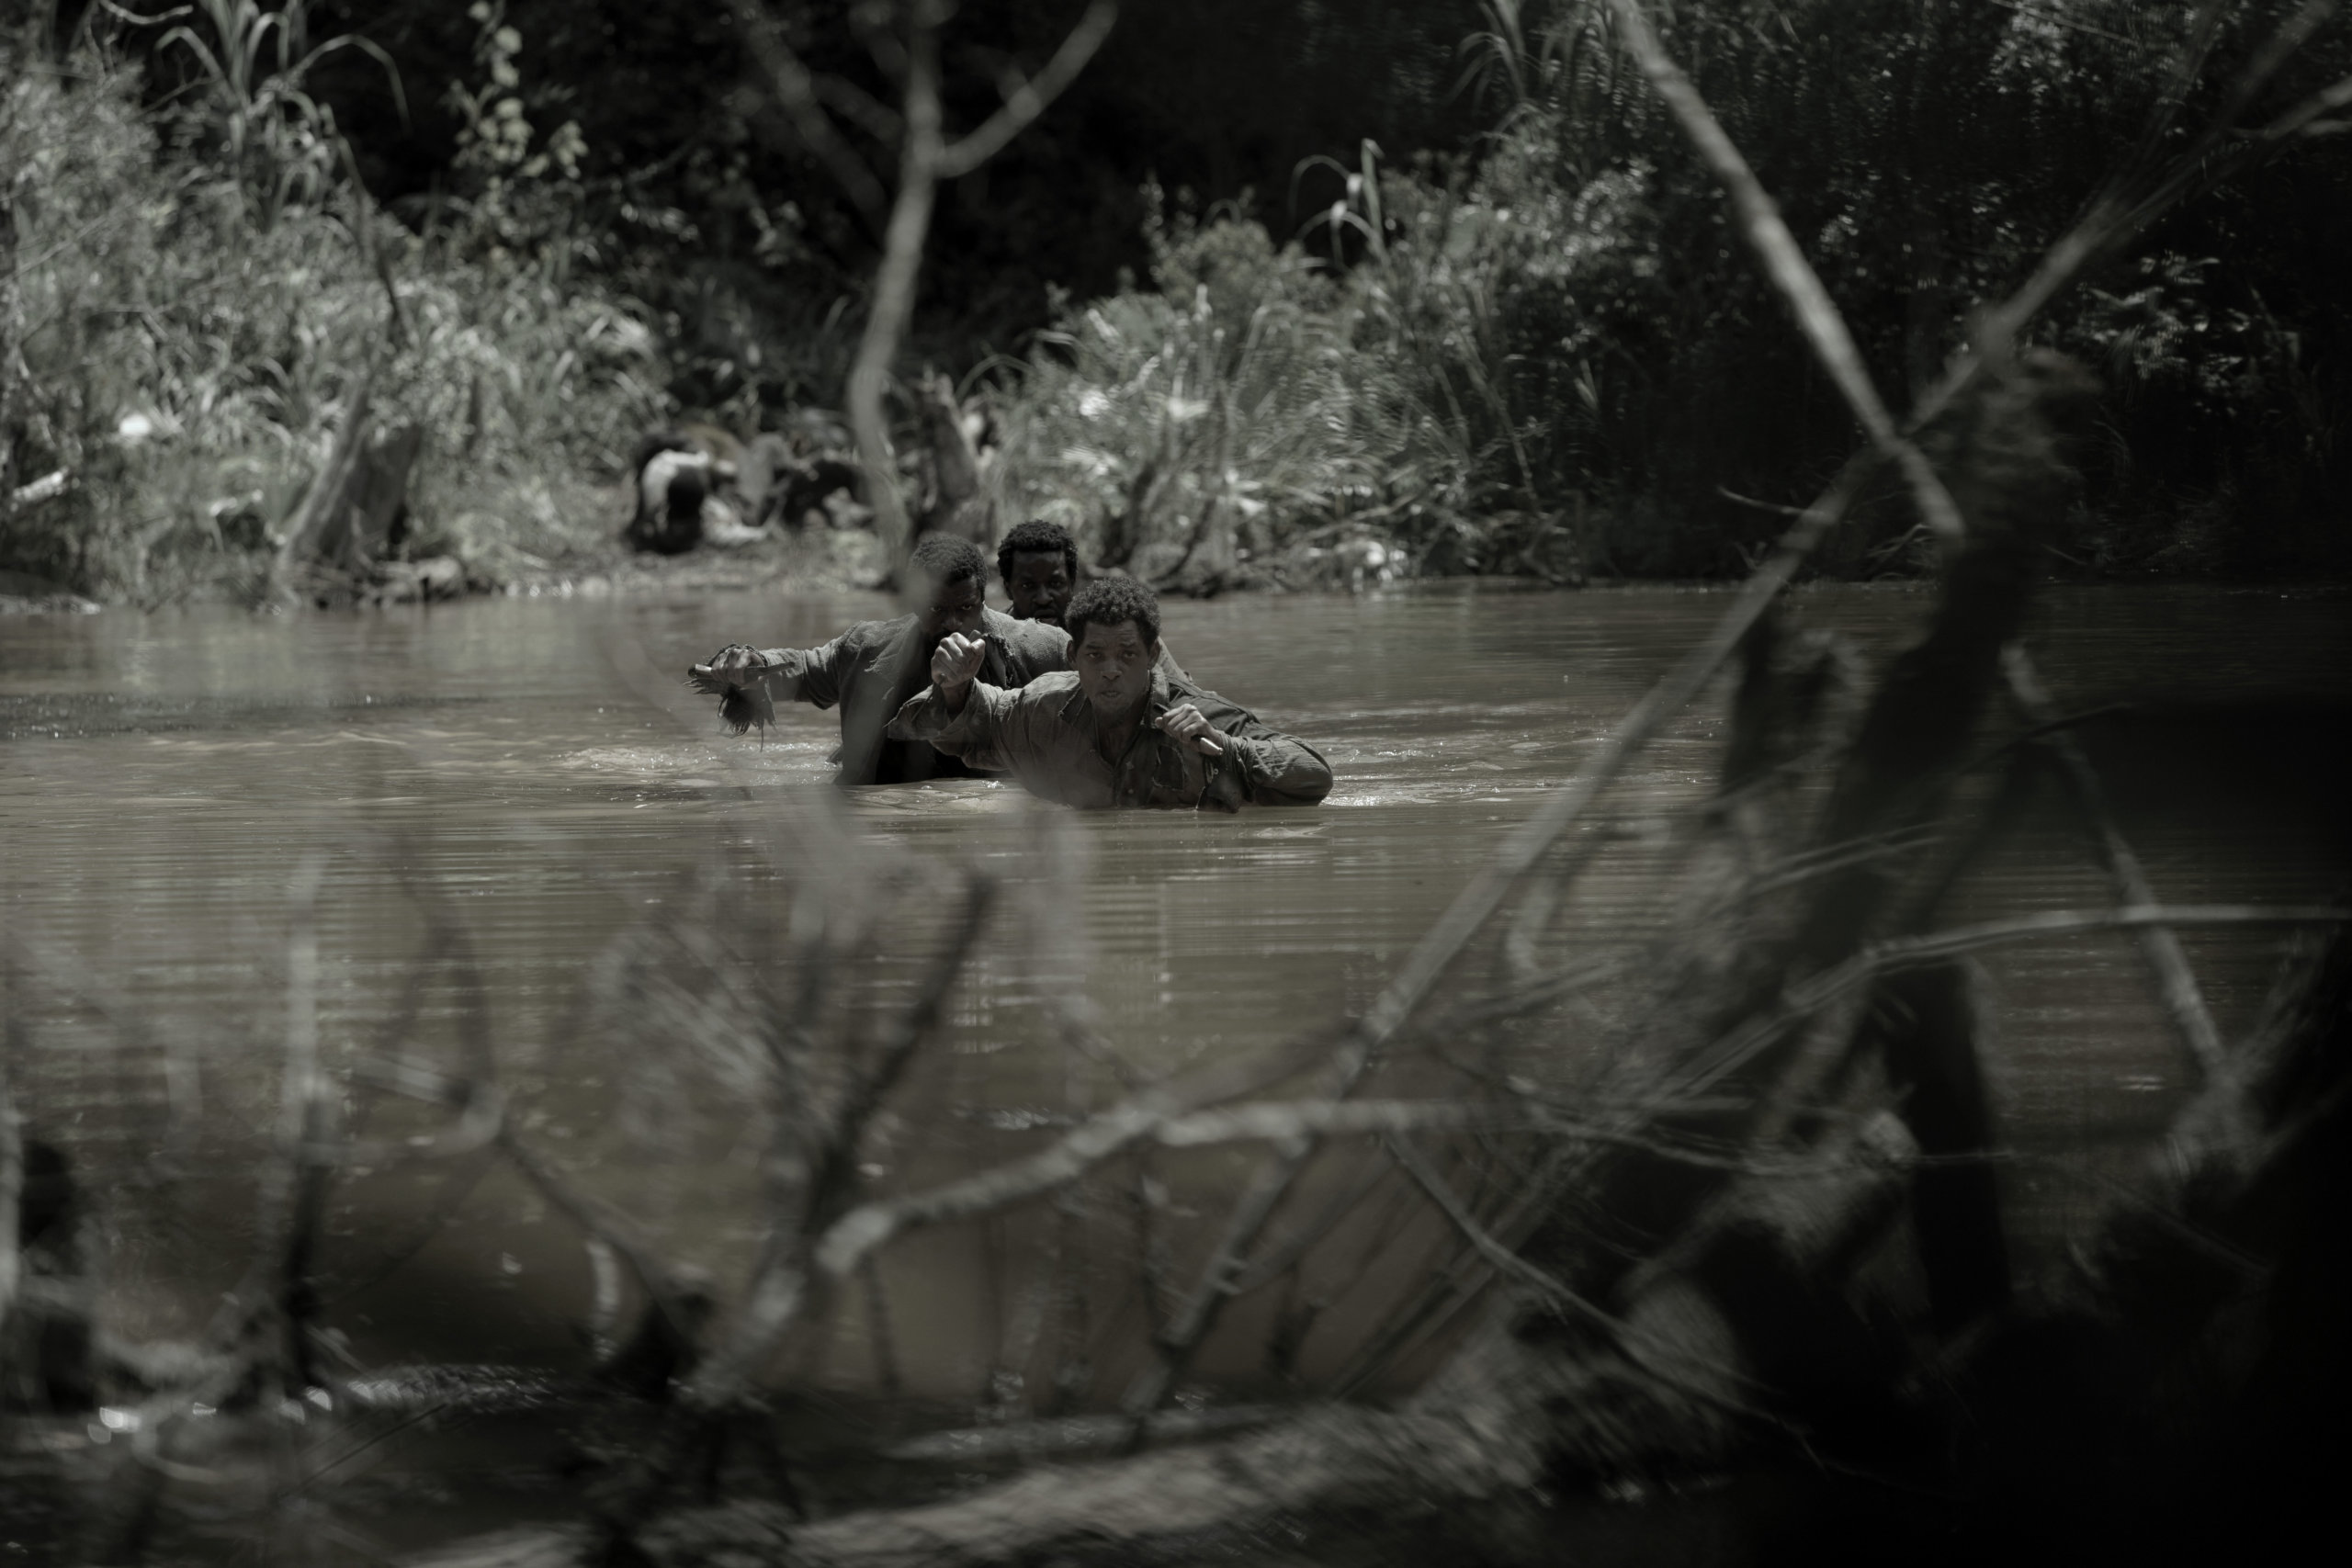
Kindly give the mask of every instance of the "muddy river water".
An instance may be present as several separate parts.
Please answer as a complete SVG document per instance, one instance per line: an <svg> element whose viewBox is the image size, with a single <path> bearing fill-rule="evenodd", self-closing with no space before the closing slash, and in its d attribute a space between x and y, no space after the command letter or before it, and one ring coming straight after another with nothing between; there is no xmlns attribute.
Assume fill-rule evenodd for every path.
<svg viewBox="0 0 2352 1568"><path fill-rule="evenodd" d="M979 866L1010 891L870 1172L885 1190L1035 1146L1036 1128L1105 1086L1074 1084L1042 998L1065 983L1083 991L1102 1037L1143 1071L1272 1044L1359 1009L1501 834L1529 813L1727 604L1721 592L1670 589L1563 593L1453 584L1367 597L1248 598L1170 607L1167 638L1198 679L1322 749L1339 782L1319 809L1225 817L1132 813L1044 824L1015 786L976 781L828 795L833 715L794 707L766 739L729 739L676 684L685 664L730 640L807 646L888 606L877 597L503 598L406 612L266 619L223 612L0 618L0 921L27 943L11 1074L28 1128L67 1150L102 1213L109 1312L133 1332L190 1331L238 1276L253 1209L250 1152L271 1115L283 1021L288 886L305 856L319 856L320 1030L330 1064L370 1049L413 1001L421 1049L444 1050L464 1000L440 978L412 998L423 887L463 915L481 967L501 1072L531 1137L692 1262L739 1278L756 1234L742 1119L672 1084L652 1041L614 1041L578 998L616 934L690 900L696 872L749 861L775 822L924 863ZM2352 867L2352 600L2321 593L2154 588L2052 591L2031 637L2062 707L2133 705L2085 730L2159 894L2169 902L2323 902ZM353 1172L330 1216L334 1318L357 1359L576 1360L597 1277L575 1229L508 1173L467 1169L465 1186L441 1172ZM2122 1168L2180 1102L2189 1080L2126 941L2089 935L1994 953L2004 1129L2014 1145ZM887 1355L857 1314L798 1372L848 1389L883 1379L939 1401L978 1401L1040 1329L985 1227L890 1255ZM1562 919L1562 943L1620 952L1657 930L1659 852L1718 763L1720 694L1685 713L1611 796L1600 825L1621 836ZM1970 887L1958 917L2101 904L2102 881L2055 807L2031 818ZM2202 931L2185 939L2225 1032L2252 1019L2279 955L2278 935ZM1929 601L1913 590L1816 589L1796 596L1798 614L1883 657L1916 628ZM2036 1166L2013 1176L2028 1241L2052 1239L2097 1191ZM1084 1402L1114 1395L1141 1323L1105 1313ZM1194 1164L1176 1208L1249 1164L1235 1153ZM914 983L914 955L869 977L879 1007ZM1344 1327L1306 1346L1307 1374L1345 1361ZM1242 1333L1203 1373L1248 1373L1256 1339Z"/></svg>

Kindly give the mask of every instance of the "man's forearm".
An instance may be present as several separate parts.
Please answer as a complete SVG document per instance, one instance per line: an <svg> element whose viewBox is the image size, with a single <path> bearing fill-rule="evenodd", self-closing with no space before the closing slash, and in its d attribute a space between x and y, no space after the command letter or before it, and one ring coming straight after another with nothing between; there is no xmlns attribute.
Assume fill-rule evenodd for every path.
<svg viewBox="0 0 2352 1568"><path fill-rule="evenodd" d="M926 685L901 706L886 729L888 738L901 740L922 740L947 754L960 757L970 766L998 772L1009 771L994 750L995 728L990 720L990 694L1001 696L1001 693L976 694L976 682L965 684L966 705L962 713L950 712L940 686Z"/></svg>
<svg viewBox="0 0 2352 1568"><path fill-rule="evenodd" d="M840 695L827 682L811 682L808 678L813 670L820 667L826 649L806 649L774 648L756 650L764 662L761 668L746 672L744 681L763 683L772 698L804 700L820 707L831 707Z"/></svg>
<svg viewBox="0 0 2352 1568"><path fill-rule="evenodd" d="M1314 749L1288 736L1261 727L1255 736L1228 732L1221 739L1233 754L1230 765L1238 770L1253 803L1263 805L1309 805L1320 802L1329 792L1333 780L1329 764Z"/></svg>

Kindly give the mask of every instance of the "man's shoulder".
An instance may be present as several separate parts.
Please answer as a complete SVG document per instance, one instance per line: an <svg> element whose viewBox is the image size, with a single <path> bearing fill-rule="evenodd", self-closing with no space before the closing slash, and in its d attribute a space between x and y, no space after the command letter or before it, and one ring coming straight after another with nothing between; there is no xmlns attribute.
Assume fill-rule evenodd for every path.
<svg viewBox="0 0 2352 1568"><path fill-rule="evenodd" d="M1258 716L1250 709L1202 685L1194 678L1181 673L1166 677L1170 705L1190 702L1214 724L1221 727L1235 722L1260 723Z"/></svg>
<svg viewBox="0 0 2352 1568"><path fill-rule="evenodd" d="M1079 686L1079 677L1074 671L1060 670L1042 674L1011 694L1022 706L1058 707Z"/></svg>
<svg viewBox="0 0 2352 1568"><path fill-rule="evenodd" d="M1041 670L1051 670L1066 663L1069 637L1063 629L1043 622L1018 619L993 609L984 611L984 631L998 637L1011 652Z"/></svg>
<svg viewBox="0 0 2352 1568"><path fill-rule="evenodd" d="M862 652L888 648L906 636L914 625L915 616L909 615L885 620L866 620L854 623L843 630L836 640L847 649Z"/></svg>

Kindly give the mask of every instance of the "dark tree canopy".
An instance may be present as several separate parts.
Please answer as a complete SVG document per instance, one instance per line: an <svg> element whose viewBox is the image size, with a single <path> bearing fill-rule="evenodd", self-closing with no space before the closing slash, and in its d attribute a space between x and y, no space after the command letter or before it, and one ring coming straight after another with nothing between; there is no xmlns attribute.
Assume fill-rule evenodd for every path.
<svg viewBox="0 0 2352 1568"><path fill-rule="evenodd" d="M1396 152L1465 145L1479 127L1471 102L1457 93L1460 41L1479 23L1475 0L1183 0L1125 6L1108 44L1054 109L1000 156L944 193L933 232L923 310L930 335L988 339L1000 346L1046 320L1048 284L1095 296L1147 266L1140 190L1148 178L1208 205L1253 194L1255 211L1281 233L1299 223L1287 200L1294 169L1314 153L1349 153L1365 137ZM761 237L748 209L795 207L808 276L851 285L870 267L876 240L774 107L723 6L652 6L618 0L506 0L504 18L522 37L522 92L537 120L579 119L587 142L586 177L624 183L637 206L671 208L692 224L696 251L719 261L750 261ZM363 173L379 197L412 208L449 175L460 122L443 99L444 85L471 74L476 22L449 0L319 0L312 33L360 30L392 52L407 87L413 120L403 127L374 62L356 55L328 63L319 81L359 151ZM946 33L950 123L969 128L998 107L997 79L1008 66L1035 72L1083 9L1081 0L974 0L958 10ZM808 63L890 102L896 95L835 6L788 0L777 8ZM887 179L888 158L866 141Z"/></svg>

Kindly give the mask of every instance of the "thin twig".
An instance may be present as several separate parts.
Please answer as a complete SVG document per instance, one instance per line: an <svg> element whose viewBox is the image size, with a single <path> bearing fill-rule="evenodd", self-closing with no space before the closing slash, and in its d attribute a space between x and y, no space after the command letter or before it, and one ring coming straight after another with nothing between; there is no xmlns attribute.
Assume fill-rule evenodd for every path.
<svg viewBox="0 0 2352 1568"><path fill-rule="evenodd" d="M2005 652L2004 668L2012 698L2027 721L2045 732L2041 744L2055 757L2077 807L2085 818L2117 902L2127 907L2149 907L2159 902L2135 853L2121 833L2099 780L2079 743L2058 726L2057 709L2020 648L2014 645ZM2161 1000L2201 1075L2210 1083L2228 1075L2226 1050L2176 934L2163 925L2146 925L2135 931L2136 942L2155 980Z"/></svg>
<svg viewBox="0 0 2352 1568"><path fill-rule="evenodd" d="M878 1386L886 1400L896 1400L902 1390L902 1383L892 1324L876 1257L870 1255L861 1264L860 1273L863 1285L871 1352Z"/></svg>
<svg viewBox="0 0 2352 1568"><path fill-rule="evenodd" d="M1378 1161L1364 1161L1354 1180L1336 1192L1315 1217L1267 1247L1232 1283L1234 1295L1249 1294L1272 1280L1304 1258L1305 1255L1345 1221L1382 1182L1389 1179L1389 1171Z"/></svg>
<svg viewBox="0 0 2352 1568"><path fill-rule="evenodd" d="M1295 1064L1240 1061L1223 1065L1178 1083L1153 1087L1090 1120L1035 1155L930 1190L872 1201L851 1211L827 1229L812 1253L817 1268L835 1279L845 1275L865 1253L910 1230L972 1218L1044 1195L1138 1144L1194 1134L1186 1145L1268 1136L1267 1129L1247 1114L1221 1125L1225 1137L1199 1135L1208 1129L1186 1126L1187 1113L1199 1104L1231 1098L1260 1083L1289 1075ZM1273 1126L1275 1135L1294 1134L1302 1124L1284 1120ZM1335 1109L1325 1105L1301 1115L1330 1114Z"/></svg>
<svg viewBox="0 0 2352 1568"><path fill-rule="evenodd" d="M852 1150L879 1106L896 1086L917 1050L935 1028L947 996L982 932L999 887L991 877L975 874L967 880L964 903L947 946L931 966L924 984L912 1002L899 1015L880 1044L874 1065L859 1075L833 1117L835 1141Z"/></svg>
<svg viewBox="0 0 2352 1568"><path fill-rule="evenodd" d="M1689 704L1729 659L1804 562L1858 496L1872 465L1857 459L1787 533L1771 557L1751 576L1714 629L1641 699L1567 784L1545 799L1532 818L1512 831L1424 936L1378 998L1335 1048L1322 1078L1327 1094L1345 1099L1501 903L1674 715ZM1248 1252L1313 1153L1311 1141L1275 1149L1255 1174L1195 1285L1158 1366L1139 1378L1125 1400L1129 1412L1156 1405L1174 1383L1174 1369L1213 1322Z"/></svg>
<svg viewBox="0 0 2352 1568"><path fill-rule="evenodd" d="M502 1128L497 1143L526 1179L584 1233L606 1245L626 1262L654 1305L682 1338L692 1342L696 1318L682 1299L681 1281L632 1220L597 1197L580 1189L530 1148L509 1124Z"/></svg>
<svg viewBox="0 0 2352 1568"><path fill-rule="evenodd" d="M857 1145L874 1113L938 1021L946 998L977 942L996 889L992 880L976 875L968 882L965 907L947 947L935 958L917 996L895 1021L873 1067L860 1076L832 1113L824 1143L816 1152L799 1211L774 1216L775 1228L735 1327L695 1373L687 1396L697 1408L713 1409L735 1398L810 1301L804 1243L815 1227L831 1224L833 1210L856 1190ZM793 1149L778 1147L772 1164L799 1169ZM788 1202L790 1181L778 1181L777 1199ZM847 1275L843 1268L822 1282L829 1287ZM778 1139L789 1139L791 1130L779 1124Z"/></svg>
<svg viewBox="0 0 2352 1568"><path fill-rule="evenodd" d="M1393 1135L1384 1141L1388 1150L1483 1260L1498 1272L1526 1287L1564 1315L1573 1314L1601 1331L1630 1367L1660 1384L1744 1417L1759 1416L1757 1408L1659 1366L1638 1351L1637 1337L1626 1323L1521 1257L1480 1224L1441 1176L1406 1138ZM1754 1380L1738 1369L1709 1357L1686 1355L1683 1359L1713 1372L1736 1386L1758 1387Z"/></svg>
<svg viewBox="0 0 2352 1568"><path fill-rule="evenodd" d="M2132 931L2182 925L2324 925L2352 921L2352 908L2326 906L2191 905L2129 907L2099 911L2050 911L1870 944L1847 960L1785 991L1780 1005L1758 1015L1697 1057L1672 1080L1677 1095L1701 1095L1779 1037L1789 1025L1860 989L1883 974L1937 964L1981 949L2050 937L2098 931Z"/></svg>
<svg viewBox="0 0 2352 1568"><path fill-rule="evenodd" d="M1524 1259L1484 1228L1451 1188L1405 1136L1394 1133L1382 1140L1385 1148L1481 1258L1498 1271L1529 1287L1553 1306L1564 1308L1612 1333L1619 1325L1614 1316Z"/></svg>
<svg viewBox="0 0 2352 1568"><path fill-rule="evenodd" d="M304 1367L310 1223L316 1218L317 1190L325 1175L308 1152L328 1143L326 1099L318 1060L316 905L324 867L314 853L299 862L288 890L289 923L286 958L286 1029L275 1162L263 1183L256 1250L248 1286L239 1292L242 1325L249 1326L272 1307L278 1311L282 1337L275 1354L264 1354L264 1364L286 1378L298 1376Z"/></svg>
<svg viewBox="0 0 2352 1568"><path fill-rule="evenodd" d="M1910 443L1889 446L1894 428L1838 313L1794 244L1771 201L1689 80L1664 53L1638 0L1611 0L1629 43L1653 85L1728 191L1768 274L1803 321L1817 355L1873 439L1901 463L1923 513L1949 538L1957 538L1963 526L1955 508L1941 524L1937 519L1952 504L1939 479ZM2140 944L2156 976L2166 1009L2209 1078L2224 1070L2222 1043L2175 936L2158 926L2143 927ZM2155 902L2135 857L2117 829L2088 761L2071 736L2053 732L2048 743L2099 837L2100 852L2120 903L2143 908ZM2190 170L2281 65L2335 10L2335 0L2310 0L2269 38L2238 77L2197 147L2176 167ZM2022 649L2012 647L2004 661L2012 692L2033 723L2049 726L2056 716ZM1986 335L2005 354L2010 325ZM2214 21L2211 11L2199 21L2200 33ZM2159 184L2160 193L2183 176Z"/></svg>
<svg viewBox="0 0 2352 1568"><path fill-rule="evenodd" d="M1110 34L1117 16L1116 0L1094 0L1037 77L1020 85L999 110L976 130L941 149L934 165L939 177L954 179L972 171L1000 152L1044 112L1076 78Z"/></svg>
<svg viewBox="0 0 2352 1568"><path fill-rule="evenodd" d="M1800 329L1876 447L1904 472L1929 529L1951 546L1965 533L1958 508L1925 456L1903 433L1878 393L1845 321L1790 232L1777 206L1690 80L1665 52L1639 0L1610 0L1623 37L1655 90L1730 197L1741 231L1795 316Z"/></svg>

